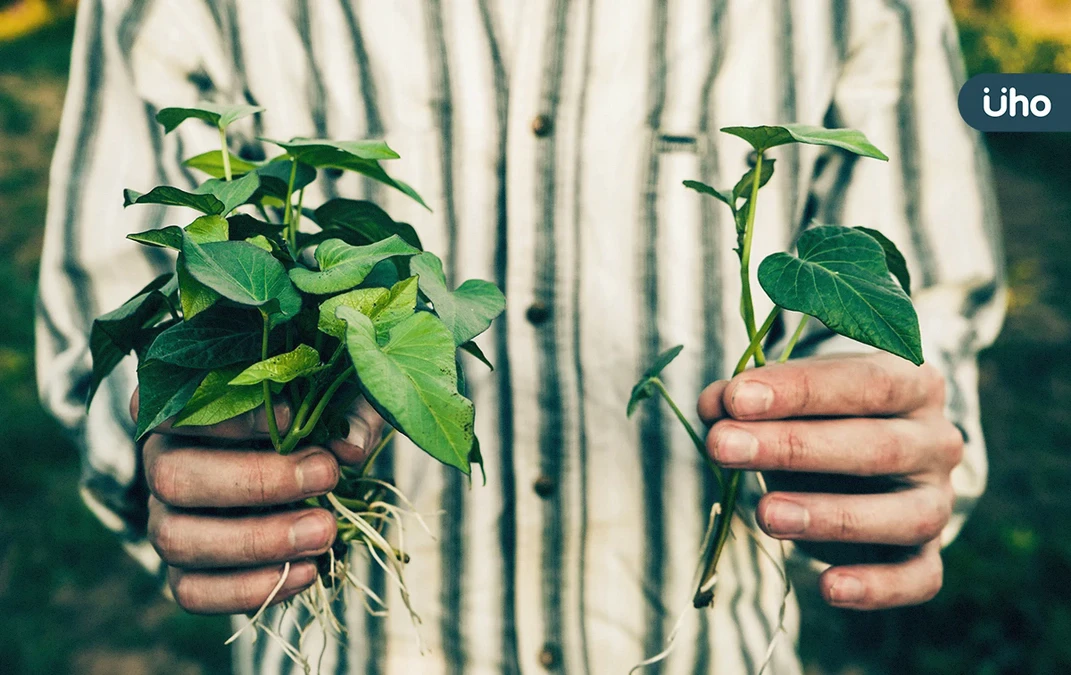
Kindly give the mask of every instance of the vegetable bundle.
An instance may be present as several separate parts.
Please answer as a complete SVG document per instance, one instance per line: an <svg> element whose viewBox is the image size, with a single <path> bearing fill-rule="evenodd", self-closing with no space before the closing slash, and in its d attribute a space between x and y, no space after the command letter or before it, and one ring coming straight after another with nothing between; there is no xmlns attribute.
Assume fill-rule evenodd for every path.
<svg viewBox="0 0 1071 675"><path fill-rule="evenodd" d="M324 558L318 583L300 598L330 627L330 606L344 582L360 586L347 569L348 544L371 555L404 588L401 572L407 556L386 539L387 524L400 521L406 501L394 486L372 476L371 467L390 437L399 432L434 458L468 475L481 458L474 432L474 406L466 396L459 349L488 363L474 341L506 307L502 293L490 282L470 279L454 290L445 277L441 259L423 249L416 231L369 202L333 198L312 211L303 206L305 191L323 170L353 171L398 190L427 207L413 188L388 176L379 162L399 157L383 141L263 140L280 148L278 157L253 163L229 154L227 126L263 109L203 103L193 108L163 108L156 117L169 133L187 120L202 120L218 129L221 148L186 160L185 165L212 176L191 191L163 185L143 194L127 189L124 204L182 206L200 214L187 224L128 235L135 243L177 251L175 271L158 277L124 304L94 321L90 338L93 366L90 400L104 378L132 351L138 358L139 407L136 431L137 441L168 419L175 427L211 425L263 407L275 451L286 454L302 444L322 444L348 435L347 414L362 395L393 428L359 467L345 467L335 491L310 503L333 510L338 520L339 542ZM289 406L291 424L281 432L274 413L277 405ZM315 232L301 231L307 221L319 227Z"/></svg>

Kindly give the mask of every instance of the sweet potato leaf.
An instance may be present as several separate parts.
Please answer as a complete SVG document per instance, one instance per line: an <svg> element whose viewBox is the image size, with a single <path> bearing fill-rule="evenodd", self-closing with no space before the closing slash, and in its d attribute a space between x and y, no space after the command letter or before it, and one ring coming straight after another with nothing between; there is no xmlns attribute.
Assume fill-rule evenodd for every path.
<svg viewBox="0 0 1071 675"><path fill-rule="evenodd" d="M453 292L449 290L440 259L428 251L410 259L410 270L419 277L420 289L432 304L436 313L453 334L457 346L465 344L486 330L494 319L505 310L505 297L493 283L481 280L467 280Z"/></svg>
<svg viewBox="0 0 1071 675"><path fill-rule="evenodd" d="M683 345L678 345L661 353L642 375L640 379L633 388L627 407L627 416L631 417L638 405L643 401L657 393L654 381L660 374L679 354L683 349Z"/></svg>
<svg viewBox="0 0 1071 675"><path fill-rule="evenodd" d="M724 132L740 137L752 145L756 151L763 152L777 146L793 143L837 147L861 156L887 161L888 157L872 144L861 131L849 129L830 129L816 126L799 124L788 124L779 126L727 127L720 130Z"/></svg>
<svg viewBox="0 0 1071 675"><path fill-rule="evenodd" d="M353 245L365 245L377 242L396 234L408 243L418 249L423 249L420 240L415 230L411 225L394 221L386 212L372 202L344 199L333 199L326 202L314 211L314 221L322 228L323 232L313 236L320 239L337 238Z"/></svg>
<svg viewBox="0 0 1071 675"><path fill-rule="evenodd" d="M301 344L294 350L268 358L249 366L233 377L228 383L233 386L240 385L256 385L266 380L278 383L287 383L295 379L308 376L319 370L321 366L319 353L312 346Z"/></svg>
<svg viewBox="0 0 1071 675"><path fill-rule="evenodd" d="M140 363L137 371L139 386L139 406L135 440L140 440L143 436L163 422L183 409L207 374L204 370L182 367L156 360L145 359Z"/></svg>
<svg viewBox="0 0 1071 675"><path fill-rule="evenodd" d="M183 243L183 253L188 271L195 279L231 301L260 308L266 312L279 315L272 317L276 323L282 323L294 317L301 309L301 298L288 277L284 265L268 252L244 241L230 241L199 244L187 235Z"/></svg>
<svg viewBox="0 0 1071 675"><path fill-rule="evenodd" d="M301 267L296 267L289 271L291 279L298 288L307 293L323 295L349 290L360 284L368 275L377 263L396 256L412 256L421 252L395 235L386 239L366 246L352 246L339 239L330 239L317 246L315 257L319 265L319 271L311 271Z"/></svg>
<svg viewBox="0 0 1071 675"><path fill-rule="evenodd" d="M165 133L170 133L182 123L189 119L200 119L221 129L225 129L234 122L247 116L262 112L265 108L243 104L224 105L208 102L200 102L194 107L170 107L161 109L156 116L156 120L165 127Z"/></svg>
<svg viewBox="0 0 1071 675"><path fill-rule="evenodd" d="M188 367L210 370L258 359L261 352L262 328L259 316L253 312L230 308L203 312L160 333L146 353L146 358Z"/></svg>
<svg viewBox="0 0 1071 675"><path fill-rule="evenodd" d="M878 230L864 227L856 227L852 228L865 233L876 240L882 247L885 253L886 263L889 270L898 280L907 295L911 296L911 277L904 257L895 244Z"/></svg>
<svg viewBox="0 0 1071 675"><path fill-rule="evenodd" d="M263 404L264 400L263 386L235 386L229 383L241 368L229 368L222 370L215 370L207 374L184 407L177 415L173 423L175 427L192 426L210 426L248 412Z"/></svg>

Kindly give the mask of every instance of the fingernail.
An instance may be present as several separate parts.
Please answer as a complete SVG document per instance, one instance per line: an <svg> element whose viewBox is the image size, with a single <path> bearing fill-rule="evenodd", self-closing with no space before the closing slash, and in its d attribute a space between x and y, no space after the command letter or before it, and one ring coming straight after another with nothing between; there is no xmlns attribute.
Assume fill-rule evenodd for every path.
<svg viewBox="0 0 1071 675"><path fill-rule="evenodd" d="M282 404L275 404L273 407L277 428L280 432L284 432L289 429L290 419L290 411L289 406ZM270 429L266 416L262 409L255 412L254 417L254 432L265 434L269 433Z"/></svg>
<svg viewBox="0 0 1071 675"><path fill-rule="evenodd" d="M328 544L331 532L323 518L315 513L310 513L303 516L292 525L289 535L290 543L295 550L301 552L310 552L324 548Z"/></svg>
<svg viewBox="0 0 1071 675"><path fill-rule="evenodd" d="M860 602L863 598L865 589L862 583L857 579L851 576L840 576L834 582L829 591L830 597L832 602L846 604Z"/></svg>
<svg viewBox="0 0 1071 675"><path fill-rule="evenodd" d="M338 468L335 460L323 452L314 452L301 460L296 468L297 482L303 494L312 495L324 493L330 490L336 485L338 478Z"/></svg>
<svg viewBox="0 0 1071 675"><path fill-rule="evenodd" d="M773 391L769 386L759 382L746 381L737 386L732 396L731 402L733 415L744 416L750 416L759 415L768 411L773 403Z"/></svg>
<svg viewBox="0 0 1071 675"><path fill-rule="evenodd" d="M771 502L765 510L765 519L768 530L774 534L800 534L805 531L809 523L809 515L806 509L796 503L780 500Z"/></svg>
<svg viewBox="0 0 1071 675"><path fill-rule="evenodd" d="M714 450L715 459L720 463L732 465L745 464L751 461L756 457L759 447L758 440L751 434L737 428L727 428L718 433Z"/></svg>
<svg viewBox="0 0 1071 675"><path fill-rule="evenodd" d="M291 591L301 589L309 585L315 577L316 569L314 565L305 562L291 565L289 573L280 591Z"/></svg>

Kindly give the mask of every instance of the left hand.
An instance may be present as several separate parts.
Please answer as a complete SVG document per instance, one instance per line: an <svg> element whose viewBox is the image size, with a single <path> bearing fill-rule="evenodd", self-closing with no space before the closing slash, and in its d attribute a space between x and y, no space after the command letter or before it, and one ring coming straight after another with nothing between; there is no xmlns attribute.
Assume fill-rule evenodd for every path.
<svg viewBox="0 0 1071 675"><path fill-rule="evenodd" d="M917 553L903 562L834 566L824 572L820 580L821 593L830 605L848 608L870 610L925 603L941 589L943 572L939 536L951 517L954 495L949 476L962 457L964 441L958 429L944 417L944 380L936 369L927 365L920 367L886 353L805 359L748 370L731 380L712 383L699 395L698 410L705 423L713 425L706 440L709 452L719 465L731 469L893 477L898 488L877 494L825 494L773 491L761 498L756 515L761 528L772 537L789 540L918 546Z"/></svg>

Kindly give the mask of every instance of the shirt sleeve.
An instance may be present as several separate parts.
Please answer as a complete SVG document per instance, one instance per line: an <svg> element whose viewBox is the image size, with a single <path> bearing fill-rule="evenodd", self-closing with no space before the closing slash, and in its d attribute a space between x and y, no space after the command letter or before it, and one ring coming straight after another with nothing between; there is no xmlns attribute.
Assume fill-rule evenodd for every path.
<svg viewBox="0 0 1071 675"><path fill-rule="evenodd" d="M945 544L953 539L985 486L988 467L979 411L977 354L997 336L1004 317L1005 297L1003 261L998 211L992 187L988 158L981 138L961 120L956 99L965 77L955 24L946 2L930 0L867 1L851 3L850 38L827 122L832 126L860 129L891 158L888 164L832 152L821 158L812 190L814 220L854 226L866 226L882 231L905 253L912 279L912 299L919 315L926 361L942 371L947 381L947 415L960 429L967 443L964 458L951 477L957 498L953 519L944 534ZM859 351L867 348L820 328L809 335L810 353Z"/></svg>
<svg viewBox="0 0 1071 675"><path fill-rule="evenodd" d="M36 370L41 401L71 435L81 453L81 494L90 508L107 527L121 536L127 549L151 571L159 571L160 561L145 539L148 497L127 406L136 384L134 357L127 357L102 386L87 414L85 403L92 373L87 339L94 317L117 307L155 277L173 269L172 257L161 249L143 248L124 238L126 234L190 220L187 215L160 207L123 208L123 188L146 191L161 183L190 188L192 179L179 160L192 148L203 150L204 129L165 135L154 119L158 104L147 99L138 81L151 81L153 91L170 99L169 105L189 104L201 98L196 79L189 77L198 52L188 48L175 60L164 60L166 40L180 40L198 16L196 10L177 20L157 10L167 4L126 0L85 0L79 4L68 85L52 167L40 274L36 326ZM145 44L136 70L131 55ZM167 38L153 38L162 27Z"/></svg>

